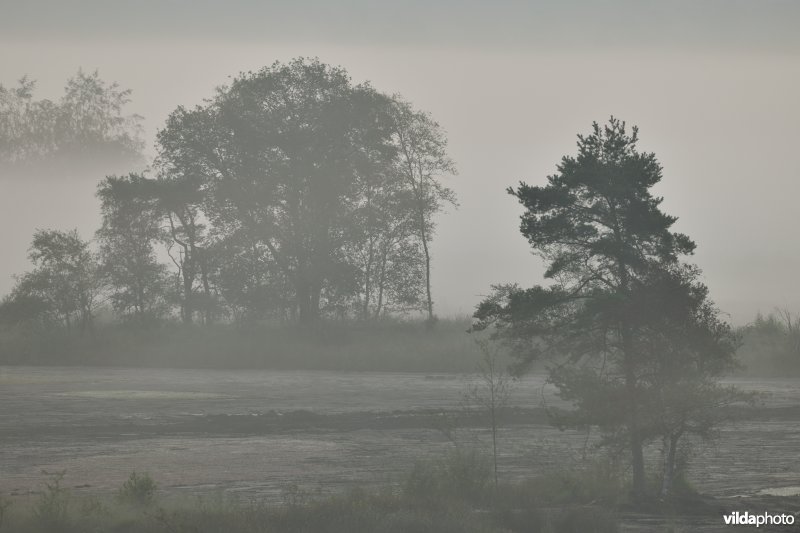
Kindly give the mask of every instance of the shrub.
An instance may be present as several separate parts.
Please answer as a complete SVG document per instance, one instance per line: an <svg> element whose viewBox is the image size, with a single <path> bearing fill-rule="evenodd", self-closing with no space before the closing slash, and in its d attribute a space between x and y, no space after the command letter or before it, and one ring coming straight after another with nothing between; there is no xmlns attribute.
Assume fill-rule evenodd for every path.
<svg viewBox="0 0 800 533"><path fill-rule="evenodd" d="M44 483L45 487L33 509L33 514L46 531L62 531L67 529L70 496L69 491L61 486L61 482L66 474L65 470L54 472L49 472L42 469L43 474L50 477L50 481Z"/></svg>
<svg viewBox="0 0 800 533"><path fill-rule="evenodd" d="M553 505L598 504L615 505L623 501L629 491L624 475L616 465L607 461L597 460L580 467L549 472L527 480L516 486L509 496L526 505Z"/></svg>
<svg viewBox="0 0 800 533"><path fill-rule="evenodd" d="M12 502L11 500L4 497L4 496L0 495L0 530L2 530L8 508L11 506Z"/></svg>
<svg viewBox="0 0 800 533"><path fill-rule="evenodd" d="M120 502L137 506L144 507L151 505L155 499L155 492L157 489L157 483L150 477L148 473L139 474L134 471L124 483L118 492L117 497Z"/></svg>
<svg viewBox="0 0 800 533"><path fill-rule="evenodd" d="M467 451L457 448L440 459L417 462L405 483L404 492L410 498L435 502L451 500L465 501L472 503L483 503L489 500L492 487L492 472L491 461L483 454L473 451Z"/></svg>

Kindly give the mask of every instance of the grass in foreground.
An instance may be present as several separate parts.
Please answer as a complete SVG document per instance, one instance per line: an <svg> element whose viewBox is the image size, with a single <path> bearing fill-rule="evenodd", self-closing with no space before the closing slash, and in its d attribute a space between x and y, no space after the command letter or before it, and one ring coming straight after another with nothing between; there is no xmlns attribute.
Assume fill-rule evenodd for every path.
<svg viewBox="0 0 800 533"><path fill-rule="evenodd" d="M169 504L159 501L155 482L146 474L133 474L114 496L105 498L75 497L60 484L64 472L51 474L38 500L27 505L9 505L10 500L0 498L0 532L37 533L63 532L158 533L512 533L612 533L618 530L612 513L594 504L571 500L562 490L553 500L544 488L529 484L509 485L494 489L488 463L478 455L458 451L440 460L420 463L401 486L387 486L375 491L355 489L345 493L325 497L297 490L287 491L282 504L243 503L221 497Z"/></svg>

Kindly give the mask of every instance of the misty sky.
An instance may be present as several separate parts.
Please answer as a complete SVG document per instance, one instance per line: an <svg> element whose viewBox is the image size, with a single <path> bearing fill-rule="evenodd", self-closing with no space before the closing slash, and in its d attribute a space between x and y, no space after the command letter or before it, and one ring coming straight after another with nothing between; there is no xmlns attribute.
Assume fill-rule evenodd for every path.
<svg viewBox="0 0 800 533"><path fill-rule="evenodd" d="M777 306L800 311L800 208L800 2L760 0L671 1L457 2L292 2L149 0L138 1L0 1L0 83L7 85L27 73L38 81L37 97L59 98L65 81L82 67L134 91L130 111L144 114L148 147L168 114L178 105L196 105L231 75L300 56L318 56L322 61L345 67L357 83L368 79L379 91L400 93L420 108L431 112L449 134L451 152L461 174L446 181L458 194L461 206L440 218L434 249L434 296L440 314L468 314L492 283L517 281L526 286L541 282L543 269L517 230L520 210L505 189L521 180L541 185L563 155L575 153L575 134L588 132L592 121L605 121L612 114L640 127L641 148L656 153L664 168L664 179L657 189L667 213L680 217L675 229L689 234L699 244L694 260L703 270L713 298L737 325ZM78 228L86 238L99 226L98 204L93 195L96 180L52 177L26 182L0 175L0 295L13 286L12 274L29 269L25 254L35 227Z"/></svg>

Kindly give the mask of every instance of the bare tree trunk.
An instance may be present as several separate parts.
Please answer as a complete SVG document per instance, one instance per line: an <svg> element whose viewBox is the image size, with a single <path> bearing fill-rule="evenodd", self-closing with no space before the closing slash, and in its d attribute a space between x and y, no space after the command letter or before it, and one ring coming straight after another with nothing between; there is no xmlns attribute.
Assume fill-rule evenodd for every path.
<svg viewBox="0 0 800 533"><path fill-rule="evenodd" d="M680 433L673 433L664 437L665 452L663 478L662 480L661 495L662 499L666 498L671 494L676 471L676 462L677 448L680 437Z"/></svg>
<svg viewBox="0 0 800 533"><path fill-rule="evenodd" d="M320 318L320 307L322 286L322 282L316 281L311 285L310 298L310 309L311 313L310 317L313 322Z"/></svg>
<svg viewBox="0 0 800 533"><path fill-rule="evenodd" d="M636 388L636 379L633 358L633 349L631 345L630 333L624 326L621 334L622 338L624 374L627 397L629 442L631 452L632 468L632 486L634 498L642 501L646 492L645 473L642 437L640 431L638 411L638 396Z"/></svg>
<svg viewBox="0 0 800 533"><path fill-rule="evenodd" d="M142 328L145 324L145 316L144 301L145 303L144 289L141 283L137 283L136 292L135 313L137 321Z"/></svg>
<svg viewBox="0 0 800 533"><path fill-rule="evenodd" d="M365 270L365 276L364 299L362 310L362 320L368 320L369 316L369 306L371 295L371 291L372 287L371 283L372 271L372 266L374 255L374 245L373 240L371 237L370 239L367 262Z"/></svg>
<svg viewBox="0 0 800 533"><path fill-rule="evenodd" d="M427 242L427 238L423 231L423 236L422 240L425 258L426 274L426 294L427 300L428 320L431 325L433 324L434 318L433 304L431 286L431 261Z"/></svg>
<svg viewBox="0 0 800 533"><path fill-rule="evenodd" d="M374 318L378 319L383 309L386 274L386 266L388 250L385 246L381 254L380 271L378 283L378 296Z"/></svg>
<svg viewBox="0 0 800 533"><path fill-rule="evenodd" d="M310 299L309 288L303 279L299 279L296 283L296 297L299 322L304 323L310 322ZM299 276L297 277L301 278L303 277Z"/></svg>
<svg viewBox="0 0 800 533"><path fill-rule="evenodd" d="M173 241L181 247L182 251L182 256L177 263L179 270L179 274L182 274L183 295L182 312L182 317L184 324L191 324L193 320L192 286L194 281L195 273L193 250L191 243L187 243L178 238L176 229L173 218L173 212L168 213L168 219L170 226L170 230ZM183 227L188 230L187 223L179 213L175 213Z"/></svg>
<svg viewBox="0 0 800 533"><path fill-rule="evenodd" d="M189 256L188 249L184 249L183 269L183 288L184 314L183 319L185 324L191 324L193 321L194 307L192 286L194 278L194 269L192 264L192 260Z"/></svg>
<svg viewBox="0 0 800 533"><path fill-rule="evenodd" d="M301 324L309 325L315 322L319 317L319 306L321 294L321 284L309 280L309 276L306 271L307 266L296 276L296 299L299 312L299 320Z"/></svg>
<svg viewBox="0 0 800 533"><path fill-rule="evenodd" d="M420 237L423 248L425 260L426 292L428 317L427 322L427 326L432 329L435 319L433 307L431 284L431 261L428 243L428 237L425 226L425 215L421 208L419 213L420 233Z"/></svg>
<svg viewBox="0 0 800 533"><path fill-rule="evenodd" d="M636 388L636 373L634 361L634 351L632 343L631 332L627 324L623 323L620 327L619 332L622 343L624 374L628 408L628 426L632 465L632 485L634 500L641 501L646 496L646 486L643 450L643 441L640 431L638 408L638 394ZM629 285L629 275L624 258L617 258L617 267L619 279L619 289L623 294L627 294ZM618 243L622 244L622 237L619 224L615 222L614 227L615 238ZM612 213L616 218L616 210L614 205L609 202L609 207Z"/></svg>
<svg viewBox="0 0 800 533"><path fill-rule="evenodd" d="M493 457L494 483L496 491L498 487L498 471L497 458L498 454L497 449L497 408L495 395L494 382L492 383L491 398L491 425L492 435Z"/></svg>
<svg viewBox="0 0 800 533"><path fill-rule="evenodd" d="M208 280L207 265L205 253L205 249L197 249L197 247L193 253L198 259L201 275L201 280L203 287L205 300L204 305L204 322L205 326L210 326L212 322L212 313L211 302L210 285Z"/></svg>
<svg viewBox="0 0 800 533"><path fill-rule="evenodd" d="M636 401L635 384L632 379L626 375L626 386L628 392L629 416L628 428L630 436L629 441L632 461L633 491L635 500L641 500L645 495L646 488L645 483L645 474L642 439L638 422L638 411L636 405Z"/></svg>

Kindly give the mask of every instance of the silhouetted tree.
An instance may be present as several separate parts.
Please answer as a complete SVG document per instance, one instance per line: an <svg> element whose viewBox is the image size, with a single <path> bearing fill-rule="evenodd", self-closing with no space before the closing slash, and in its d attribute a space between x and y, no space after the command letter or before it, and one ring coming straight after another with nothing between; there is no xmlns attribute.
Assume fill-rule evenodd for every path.
<svg viewBox="0 0 800 533"><path fill-rule="evenodd" d="M101 202L102 226L96 233L100 246L100 257L102 272L108 281L111 302L115 310L124 317L132 319L140 325L145 325L161 317L168 309L166 270L157 260L155 246L165 238L160 223L158 205L147 191L148 182L143 176L135 174L121 177L109 176L98 186L97 195Z"/></svg>
<svg viewBox="0 0 800 533"><path fill-rule="evenodd" d="M351 259L344 253L353 238L355 214L360 204L358 178L374 170L375 162L390 152L389 133L381 114L386 109L386 99L365 84L354 86L344 70L317 62L298 59L286 65L279 64L237 77L229 87L221 88L213 101L192 111L179 108L159 135L160 159L169 171L201 177L209 189L209 216L220 234L227 235L242 232L269 251L269 257L292 287L300 321L311 322L318 316L325 290L335 294L337 285L355 285Z"/></svg>
<svg viewBox="0 0 800 533"><path fill-rule="evenodd" d="M248 239L244 232L238 232L212 242L209 255L213 262L210 266L211 278L214 285L234 322L241 325L269 318L288 319L294 306L294 301L291 285L282 272L271 259L269 250L256 239Z"/></svg>
<svg viewBox="0 0 800 533"><path fill-rule="evenodd" d="M360 301L360 314L363 319L376 318L391 311L406 311L419 310L425 307L425 260L417 231L415 199L407 183L400 174L394 171L389 161L383 166L362 178L362 205L357 213L355 228L357 236L347 253L354 258L361 273Z"/></svg>
<svg viewBox="0 0 800 533"><path fill-rule="evenodd" d="M35 82L26 76L18 80L18 86L14 88L7 88L0 85L0 163L16 163L39 158L55 150L55 124L58 114L58 106L50 100L33 100Z"/></svg>
<svg viewBox="0 0 800 533"><path fill-rule="evenodd" d="M754 372L763 375L797 375L800 371L800 316L786 309L777 309L765 316L759 313L753 322L739 329L743 341L743 345L739 352L740 359L745 366L748 372Z"/></svg>
<svg viewBox="0 0 800 533"><path fill-rule="evenodd" d="M164 174L157 179L149 181L149 192L154 200L165 227L164 236L170 258L177 268L177 275L181 289L181 315L185 323L193 323L195 311L200 312L202 322L208 325L212 323L215 305L210 282L210 255L204 204L206 199L202 181L194 176L176 173Z"/></svg>
<svg viewBox="0 0 800 533"><path fill-rule="evenodd" d="M34 270L19 277L11 295L11 299L19 303L24 301L35 303L52 319L61 322L69 332L76 327L82 335L93 328L94 311L98 297L103 287L97 260L89 247L89 243L81 239L76 230L65 232L54 230L38 230L34 235L29 257L35 266ZM21 307L28 309L32 308L26 305Z"/></svg>
<svg viewBox="0 0 800 533"><path fill-rule="evenodd" d="M130 101L131 89L122 90L116 82L108 84L100 78L97 70L88 75L80 69L77 74L67 82L64 96L60 103L60 112L56 127L56 135L59 140L58 149L76 152L91 152L106 151L119 156L130 158L136 158L143 147L140 124L142 117L138 115L124 115L124 108Z"/></svg>
<svg viewBox="0 0 800 533"><path fill-rule="evenodd" d="M659 210L660 200L649 191L661 178L661 167L653 154L637 152L637 128L629 135L623 122L613 118L604 128L595 123L591 135L579 136L577 157L565 156L545 187L524 184L509 190L525 207L521 225L522 233L549 266L544 276L554 283L525 290L506 285L477 308L477 330L494 324L497 335L514 347L522 365L547 354L564 360L551 371L550 379L558 386L561 396L575 405L575 410L555 419L561 426L601 425L610 441L625 441L632 460L634 494L639 498L645 495L645 470L643 448L646 442L657 437L678 438L688 430L691 418L707 409L714 393L714 379L731 366L735 346L729 327L719 320L717 310L707 301L707 290L698 280L699 270L681 264L680 257L693 252L695 245L687 236L669 231L676 219ZM690 390L698 401L688 412L669 398L688 397Z"/></svg>
<svg viewBox="0 0 800 533"><path fill-rule="evenodd" d="M122 90L117 83L108 84L101 79L97 71L87 75L81 70L67 81L64 95L58 103L47 99L34 100L35 81L25 77L19 80L17 87L7 88L0 85L0 165L18 165L34 163L58 157L77 156L107 157L128 162L140 160L143 144L141 136L141 117L134 114L126 115L123 110L129 102L130 90Z"/></svg>
<svg viewBox="0 0 800 533"><path fill-rule="evenodd" d="M498 487L498 431L501 420L502 411L507 407L513 385L513 377L505 371L500 360L500 353L498 347L492 345L487 339L477 339L476 343L481 351L482 357L478 364L477 371L478 381L470 387L465 398L469 406L478 408L488 413L492 442L492 456L495 491Z"/></svg>
<svg viewBox="0 0 800 533"><path fill-rule="evenodd" d="M446 153L446 140L437 123L398 97L383 96L367 84L354 85L345 71L314 60L298 59L238 76L213 99L191 110L179 106L158 136L158 195L168 220L172 242L182 248L176 261L183 280L184 319L191 320L195 279L201 278L206 302L214 291L228 299L229 308L238 316L263 316L264 312L296 315L301 322L312 322L325 310L342 316L352 312L366 319L386 312L420 309L424 300L431 324L434 318L430 279L430 242L434 228L433 217L447 203L455 203L453 193L438 181L441 176L455 171ZM233 254L233 265L206 256L213 250Z"/></svg>
<svg viewBox="0 0 800 533"><path fill-rule="evenodd" d="M411 211L413 218L415 232L421 244L424 260L426 300L429 326L435 321L431 282L431 257L430 244L435 228L433 218L446 204L457 205L454 192L440 182L440 178L446 175L456 173L455 164L446 154L447 140L438 123L434 121L428 113L416 111L409 103L395 95L391 107L391 121L393 138L397 148L397 157L395 161L395 170L411 193Z"/></svg>

